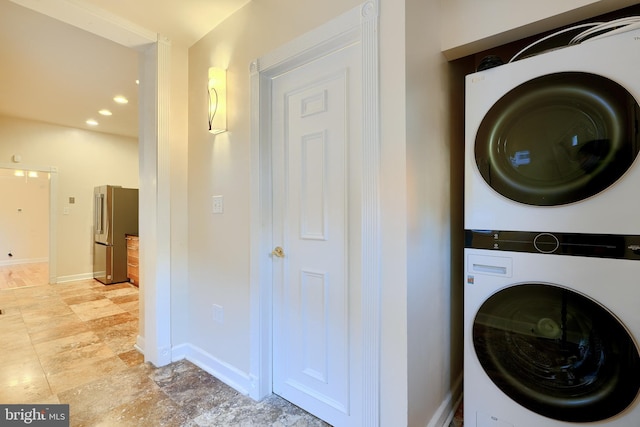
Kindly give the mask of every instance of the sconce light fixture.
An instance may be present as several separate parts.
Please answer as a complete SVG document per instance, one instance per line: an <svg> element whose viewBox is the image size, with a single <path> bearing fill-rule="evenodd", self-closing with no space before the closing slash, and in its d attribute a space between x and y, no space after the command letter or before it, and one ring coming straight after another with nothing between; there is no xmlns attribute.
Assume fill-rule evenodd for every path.
<svg viewBox="0 0 640 427"><path fill-rule="evenodd" d="M226 102L226 70L213 67L208 71L208 120L209 132L213 134L218 134L227 131Z"/></svg>

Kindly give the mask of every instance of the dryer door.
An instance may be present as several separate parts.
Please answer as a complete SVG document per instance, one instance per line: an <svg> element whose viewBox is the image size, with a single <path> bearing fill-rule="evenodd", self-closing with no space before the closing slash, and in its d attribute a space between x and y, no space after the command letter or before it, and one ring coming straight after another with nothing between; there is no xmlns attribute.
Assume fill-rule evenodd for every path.
<svg viewBox="0 0 640 427"><path fill-rule="evenodd" d="M625 88L606 78L589 73L567 72L543 76L524 83L509 92L496 102L483 119L476 134L475 157L478 168L485 181L496 191L508 198L521 203L540 206L562 205L584 199L603 191L621 177L634 161L640 149L638 125L640 109L636 100Z"/></svg>
<svg viewBox="0 0 640 427"><path fill-rule="evenodd" d="M523 284L507 288L493 295L482 305L475 318L473 329L473 344L479 361L488 376L505 394L521 405L543 416L569 422L593 422L609 418L623 411L635 398L640 388L640 356L632 338L616 317L596 302L565 288L544 284Z"/></svg>

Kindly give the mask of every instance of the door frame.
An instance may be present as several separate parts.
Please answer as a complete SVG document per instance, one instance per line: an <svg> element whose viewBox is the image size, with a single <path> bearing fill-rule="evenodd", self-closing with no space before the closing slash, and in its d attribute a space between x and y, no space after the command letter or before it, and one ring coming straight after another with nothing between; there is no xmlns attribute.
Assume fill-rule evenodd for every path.
<svg viewBox="0 0 640 427"><path fill-rule="evenodd" d="M310 32L253 61L250 66L251 82L251 164L254 173L251 179L250 295L251 317L250 396L258 401L272 393L273 311L273 292L271 252L273 245L272 233L273 221L272 215L271 158L271 80L282 73L348 45L357 44L361 47L362 73L362 135L361 232L362 255L359 267L361 271L361 335L362 347L358 352L361 358L363 386L357 407L363 411L356 418L361 419L363 425L379 425L380 413L380 337L381 333L380 274L380 188L380 108L378 32L379 0L372 0L364 3Z"/></svg>

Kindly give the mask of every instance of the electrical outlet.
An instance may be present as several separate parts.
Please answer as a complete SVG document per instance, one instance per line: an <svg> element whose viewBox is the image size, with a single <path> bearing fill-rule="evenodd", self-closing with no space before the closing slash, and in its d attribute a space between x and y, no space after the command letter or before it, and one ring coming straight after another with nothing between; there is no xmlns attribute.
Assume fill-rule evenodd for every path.
<svg viewBox="0 0 640 427"><path fill-rule="evenodd" d="M214 303L212 307L213 309L213 320L219 324L223 324L224 322L224 311L222 306L215 304Z"/></svg>
<svg viewBox="0 0 640 427"><path fill-rule="evenodd" d="M212 196L212 212L215 214L222 214L224 206L223 205L224 201L222 195L215 195L217 196Z"/></svg>

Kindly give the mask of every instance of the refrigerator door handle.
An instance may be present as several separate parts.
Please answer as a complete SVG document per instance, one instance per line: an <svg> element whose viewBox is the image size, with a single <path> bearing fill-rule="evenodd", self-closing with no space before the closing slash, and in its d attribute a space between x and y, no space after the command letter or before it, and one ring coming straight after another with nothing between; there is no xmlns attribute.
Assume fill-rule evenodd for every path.
<svg viewBox="0 0 640 427"><path fill-rule="evenodd" d="M113 218L113 208L112 204L114 204L113 193L109 193L109 195L105 194L101 194L102 204L102 227L103 241L108 245L113 245L114 242L111 230Z"/></svg>
<svg viewBox="0 0 640 427"><path fill-rule="evenodd" d="M104 234L104 194L97 194L95 202L95 230L96 234L100 235Z"/></svg>

